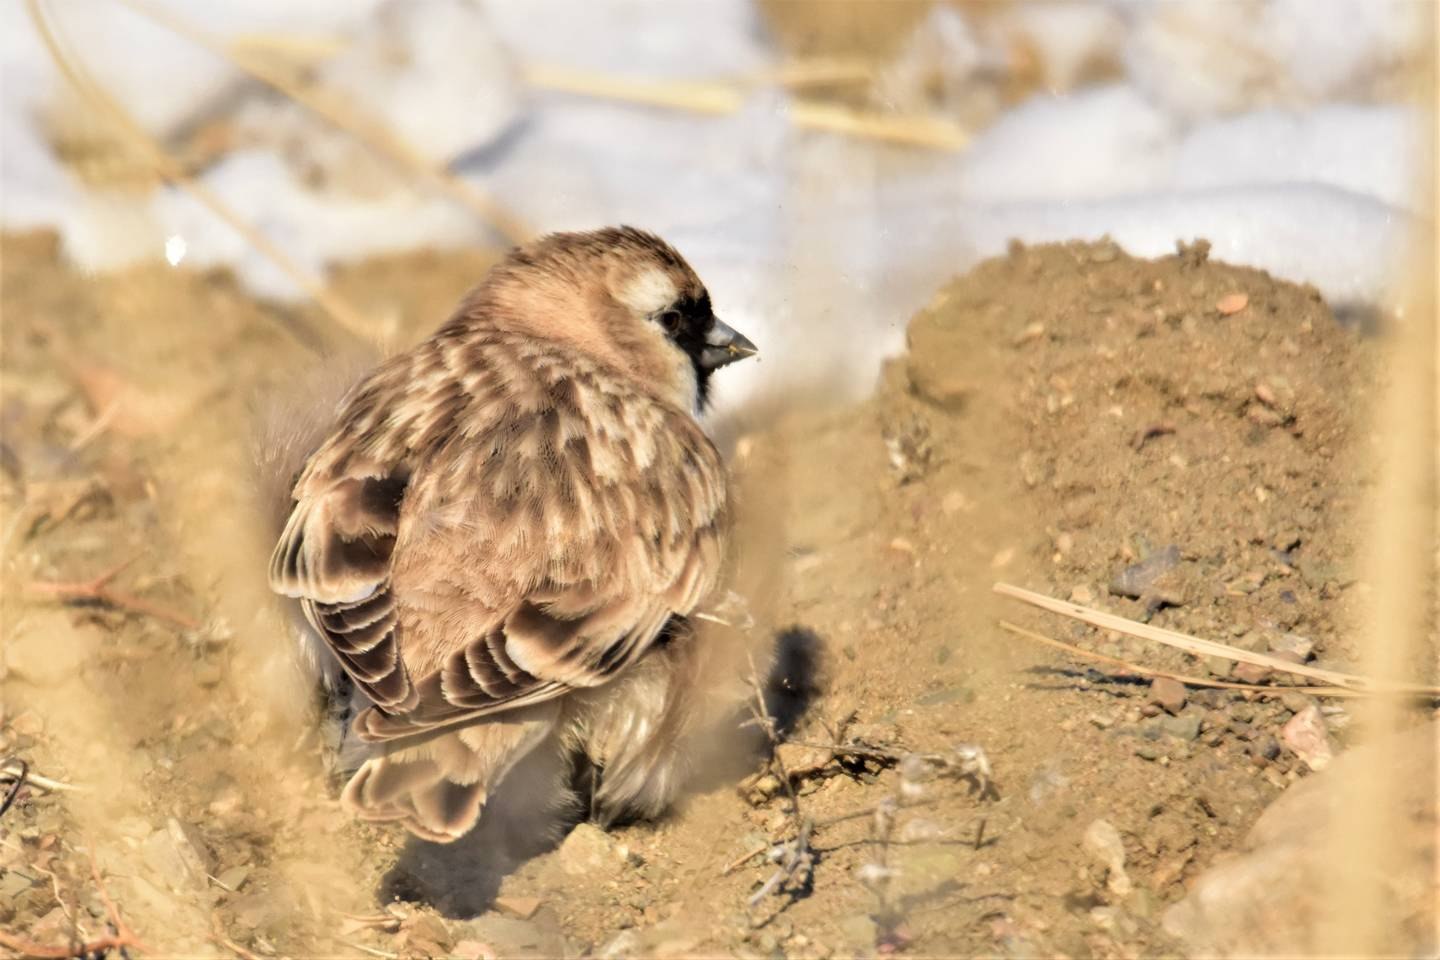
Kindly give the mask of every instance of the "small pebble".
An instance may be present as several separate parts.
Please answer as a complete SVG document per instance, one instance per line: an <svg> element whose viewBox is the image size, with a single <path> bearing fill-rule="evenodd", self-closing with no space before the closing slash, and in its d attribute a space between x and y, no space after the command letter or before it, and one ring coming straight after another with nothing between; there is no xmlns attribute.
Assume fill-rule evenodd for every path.
<svg viewBox="0 0 1440 960"><path fill-rule="evenodd" d="M1105 867L1107 871L1106 887L1116 897L1125 897L1131 892L1132 883L1125 870L1126 854L1122 840L1116 828L1106 820L1098 819L1088 825L1083 838L1083 847L1095 862Z"/></svg>
<svg viewBox="0 0 1440 960"><path fill-rule="evenodd" d="M1191 741L1196 739L1199 734L1201 722L1199 712L1188 712L1179 716L1169 716L1161 718L1158 722L1161 729L1170 736L1183 741Z"/></svg>
<svg viewBox="0 0 1440 960"><path fill-rule="evenodd" d="M1281 738L1285 745L1311 769L1317 771L1325 769L1333 759L1334 753L1325 722L1317 706L1312 703L1296 714L1282 727Z"/></svg>
<svg viewBox="0 0 1440 960"><path fill-rule="evenodd" d="M1174 543L1152 552L1145 559L1126 568L1119 573L1110 584L1109 589L1112 594L1137 599L1145 595L1158 578L1178 565L1181 558L1179 546Z"/></svg>
<svg viewBox="0 0 1440 960"><path fill-rule="evenodd" d="M1214 677L1223 679L1229 677L1234 664L1230 659L1212 655L1204 657L1204 663L1207 670Z"/></svg>
<svg viewBox="0 0 1440 960"><path fill-rule="evenodd" d="M1242 292L1234 292L1221 297L1216 303L1215 308L1223 316L1233 315L1245 309L1248 305L1248 295Z"/></svg>
<svg viewBox="0 0 1440 960"><path fill-rule="evenodd" d="M1151 683L1149 693L1150 701L1158 705L1171 714L1178 714L1186 703L1187 693L1183 684L1176 680L1166 677L1155 677Z"/></svg>
<svg viewBox="0 0 1440 960"><path fill-rule="evenodd" d="M1294 633L1282 633L1270 637L1268 642L1269 650L1274 654L1289 653L1299 657L1298 662L1302 663L1312 655L1314 648L1314 642L1308 638Z"/></svg>
<svg viewBox="0 0 1440 960"><path fill-rule="evenodd" d="M1232 678L1239 682L1251 684L1262 684L1268 681L1273 675L1274 671L1267 666L1246 662L1236 663L1230 674Z"/></svg>

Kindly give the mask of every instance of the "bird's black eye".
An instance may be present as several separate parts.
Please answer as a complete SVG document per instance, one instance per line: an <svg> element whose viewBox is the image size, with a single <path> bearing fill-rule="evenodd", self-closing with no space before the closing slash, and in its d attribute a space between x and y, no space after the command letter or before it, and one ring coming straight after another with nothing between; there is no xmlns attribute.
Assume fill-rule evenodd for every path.
<svg viewBox="0 0 1440 960"><path fill-rule="evenodd" d="M672 308L664 311L656 317L657 322L664 328L667 333L672 335L677 333L680 329L683 321L683 317L680 311Z"/></svg>

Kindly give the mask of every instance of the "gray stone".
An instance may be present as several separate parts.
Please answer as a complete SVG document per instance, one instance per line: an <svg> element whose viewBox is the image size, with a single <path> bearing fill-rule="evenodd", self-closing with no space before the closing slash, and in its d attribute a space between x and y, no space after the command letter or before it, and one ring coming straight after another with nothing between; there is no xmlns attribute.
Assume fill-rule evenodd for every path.
<svg viewBox="0 0 1440 960"><path fill-rule="evenodd" d="M155 880L177 891L189 888L203 888L207 883L207 875L210 871L209 854L193 829L170 817L165 829L152 832L142 843L140 849L142 858L151 871Z"/></svg>
<svg viewBox="0 0 1440 960"><path fill-rule="evenodd" d="M229 868L217 875L216 879L223 887L232 892L239 891L252 871L252 867L248 865L243 865Z"/></svg>
<svg viewBox="0 0 1440 960"><path fill-rule="evenodd" d="M1110 593L1134 599L1138 599L1147 593L1158 578L1178 565L1180 561L1180 551L1178 545L1171 544L1149 554L1145 559L1122 570L1109 585Z"/></svg>

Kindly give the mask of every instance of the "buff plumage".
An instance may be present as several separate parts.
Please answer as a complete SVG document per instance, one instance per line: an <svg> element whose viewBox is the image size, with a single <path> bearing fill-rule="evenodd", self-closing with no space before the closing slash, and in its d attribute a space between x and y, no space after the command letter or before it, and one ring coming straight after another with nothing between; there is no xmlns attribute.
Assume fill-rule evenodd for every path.
<svg viewBox="0 0 1440 960"><path fill-rule="evenodd" d="M677 786L673 754L695 678L688 647L696 642L683 620L718 586L731 514L722 459L695 419L714 368L754 352L750 343L714 318L705 288L677 252L650 234L624 229L553 236L517 251L489 275L434 337L378 366L351 389L293 487L293 504L269 568L272 588L298 601L315 635L353 683L362 705L352 729L369 748L342 796L348 807L364 818L399 820L427 840L451 841L475 826L489 793L513 765L535 749L577 750L603 769L597 800L606 816L658 813Z"/></svg>

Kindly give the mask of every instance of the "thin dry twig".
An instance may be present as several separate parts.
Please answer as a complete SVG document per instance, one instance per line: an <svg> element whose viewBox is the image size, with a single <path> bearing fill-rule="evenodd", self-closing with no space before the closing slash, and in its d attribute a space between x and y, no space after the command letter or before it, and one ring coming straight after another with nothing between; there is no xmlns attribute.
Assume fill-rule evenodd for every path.
<svg viewBox="0 0 1440 960"><path fill-rule="evenodd" d="M39 960L65 960L65 958L88 958L102 956L112 950L123 949L136 945L118 936L107 936L84 942L63 946L51 946L37 943L0 931L0 945L15 951L21 955Z"/></svg>
<svg viewBox="0 0 1440 960"><path fill-rule="evenodd" d="M1013 633L1084 658L1112 664L1123 668L1128 672L1141 676L1160 677L1172 679L1188 686L1206 687L1242 691L1269 697L1279 697L1289 693L1301 693L1323 696L1351 698L1365 696L1363 692L1336 686L1276 686L1230 682L1201 678L1150 668L1081 648L1047 636L1027 630L1007 621L1001 620L999 626Z"/></svg>
<svg viewBox="0 0 1440 960"><path fill-rule="evenodd" d="M770 848L770 857L777 865L775 871L747 901L747 907L753 907L789 882L795 890L803 890L811 880L814 864L814 855L810 847L810 838L813 831L813 820L802 813L798 795L778 750L782 738L778 727L765 702L763 689L752 654L746 650L750 671L747 681L752 691L751 713L765 731L770 743L770 762L788 797L794 837Z"/></svg>
<svg viewBox="0 0 1440 960"><path fill-rule="evenodd" d="M1131 442L1132 449L1139 451L1152 439L1163 436L1172 435L1176 432L1176 427L1168 421L1151 424L1137 431Z"/></svg>
<svg viewBox="0 0 1440 960"><path fill-rule="evenodd" d="M117 938L124 942L119 945L122 949L128 945L141 950L149 950L136 934L124 921L117 905L110 895L102 877L96 856L93 841L87 840L87 851L92 877L99 895L106 909L110 924Z"/></svg>
<svg viewBox="0 0 1440 960"><path fill-rule="evenodd" d="M359 927L381 928L393 933L397 931L403 922L403 918L394 914L386 913L367 915L363 915L341 912L340 916Z"/></svg>
<svg viewBox="0 0 1440 960"><path fill-rule="evenodd" d="M772 844L767 841L755 845L740 856L728 863L721 871L721 876L727 876L757 856L765 852Z"/></svg>
<svg viewBox="0 0 1440 960"><path fill-rule="evenodd" d="M338 939L338 942L369 955L381 958L384 960L398 960L399 954L371 947L345 939Z"/></svg>
<svg viewBox="0 0 1440 960"><path fill-rule="evenodd" d="M218 911L214 911L211 916L211 939L220 946L233 952L243 960L263 960L260 956L249 950L236 942L228 936L225 930Z"/></svg>
<svg viewBox="0 0 1440 960"><path fill-rule="evenodd" d="M60 907L67 922L73 926L76 922L73 910L64 897L59 877L56 872L47 869L36 862L31 862L27 867L48 878L52 888L52 895Z"/></svg>
<svg viewBox="0 0 1440 960"><path fill-rule="evenodd" d="M33 596L52 597L62 602L96 602L119 609L164 620L184 629L197 629L202 625L198 620L160 604L110 587L109 583L121 572L135 561L131 558L87 581L67 582L33 581L24 585L24 591Z"/></svg>
<svg viewBox="0 0 1440 960"><path fill-rule="evenodd" d="M88 849L92 877L99 896L105 907L111 932L105 936L82 942L77 939L63 946L52 946L38 943L0 931L0 944L25 956L45 960L63 960L67 958L90 958L101 957L112 951L118 951L125 957L129 948L149 950L123 919L118 908L105 885L91 844Z"/></svg>
<svg viewBox="0 0 1440 960"><path fill-rule="evenodd" d="M67 54L42 8L40 0L26 0L29 15L54 63L77 90L134 150L146 159L163 179L188 193L235 230L302 289L343 329L362 340L372 340L373 328L353 306L305 270L240 216L213 191L187 174L180 164L133 119L120 103L99 85L73 54ZM308 348L314 348L295 329L284 325L285 330Z"/></svg>
<svg viewBox="0 0 1440 960"><path fill-rule="evenodd" d="M892 952L910 941L903 902L894 896L893 882L899 871L891 865L891 847L909 844L895 833L902 814L925 803L928 782L937 777L969 780L977 787L981 800L993 795L990 765L984 751L976 745L957 745L947 754L906 754L897 765L898 776L893 791L872 808L870 845L873 852L870 860L859 867L855 874L856 880L873 894L876 900L875 918L879 924L876 946L887 946ZM976 835L977 849L983 832L983 819Z"/></svg>
<svg viewBox="0 0 1440 960"><path fill-rule="evenodd" d="M122 408L122 401L118 398L113 400L70 442L68 449L73 453L78 452L105 432Z"/></svg>
<svg viewBox="0 0 1440 960"><path fill-rule="evenodd" d="M1102 628L1174 647L1196 656L1214 656L1264 666L1277 671L1320 680L1363 693L1407 694L1428 697L1440 696L1440 687L1379 680L1306 665L1149 625L1070 602L1057 599L1007 583L1000 582L993 585L994 592L1017 599L1028 604Z"/></svg>
<svg viewBox="0 0 1440 960"><path fill-rule="evenodd" d="M24 778L24 785L31 787L37 787L50 793L85 793L85 788L71 783L67 783L34 771L27 764L23 774L18 774ZM10 772L10 767L25 762L18 757L8 757L0 762L0 782L14 779L17 775Z"/></svg>

